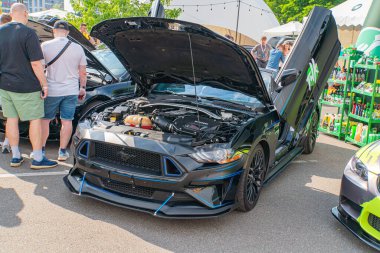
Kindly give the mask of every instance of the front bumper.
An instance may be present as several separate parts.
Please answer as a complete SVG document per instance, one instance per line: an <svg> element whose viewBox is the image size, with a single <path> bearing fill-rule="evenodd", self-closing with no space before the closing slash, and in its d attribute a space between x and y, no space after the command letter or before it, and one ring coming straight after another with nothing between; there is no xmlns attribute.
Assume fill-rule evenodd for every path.
<svg viewBox="0 0 380 253"><path fill-rule="evenodd" d="M351 216L343 215L340 210L339 212L340 207L334 207L331 211L334 217L350 231L358 238L369 246L375 249L380 251L380 241L376 240L376 239L369 235L363 230L358 222L350 217Z"/></svg>
<svg viewBox="0 0 380 253"><path fill-rule="evenodd" d="M357 237L364 242L375 249L380 250L380 194L377 185L378 175L369 172L367 181L363 180L350 169L350 162L345 169L342 180L339 206L332 209L332 215L347 228Z"/></svg>
<svg viewBox="0 0 380 253"><path fill-rule="evenodd" d="M220 207L210 208L201 205L194 202L178 205L172 205L171 200L176 196L176 192L167 192L166 197L167 197L164 201L160 200L148 200L122 194L99 187L87 182L86 180L78 181L78 179L71 175L67 175L64 179L65 184L69 188L71 192L77 195L88 197L110 204L129 209L144 212L162 218L182 219L191 218L191 219L198 218L211 218L220 216L230 212L234 209L234 203L227 203L224 205L220 205ZM179 198L183 197L182 193Z"/></svg>
<svg viewBox="0 0 380 253"><path fill-rule="evenodd" d="M65 178L65 183L74 194L91 197L111 204L149 213L159 217L172 218L207 218L219 216L232 211L235 207L235 194L245 160L246 154L240 159L230 163L221 165L208 165L202 164L183 154L181 146L123 135L106 132L102 134L92 132L91 138L79 140L74 136L73 140L74 160L74 166ZM109 160L105 162L100 159L95 147L104 147L99 154L108 153L111 157L113 153L121 153L117 151L110 152L115 145L125 153L127 149L138 152L145 152L141 159L150 160L149 152L157 152L152 155L160 154L161 165L168 161L176 166L180 172L175 175L168 173L167 166L162 165L161 174L149 174L137 171L134 166L116 164ZM113 156L113 159L118 161L119 157ZM133 158L127 158L128 163ZM140 154L134 153L134 157Z"/></svg>

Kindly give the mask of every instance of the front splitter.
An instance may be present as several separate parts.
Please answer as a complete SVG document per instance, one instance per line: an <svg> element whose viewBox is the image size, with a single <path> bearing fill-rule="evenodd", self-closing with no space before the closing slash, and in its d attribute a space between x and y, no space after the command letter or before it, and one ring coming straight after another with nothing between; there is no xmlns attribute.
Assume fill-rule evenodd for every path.
<svg viewBox="0 0 380 253"><path fill-rule="evenodd" d="M331 211L334 217L350 231L358 238L369 246L379 251L380 251L380 242L378 241L374 238L368 235L360 226L358 222L349 217L345 218L340 212L337 207L333 207Z"/></svg>
<svg viewBox="0 0 380 253"><path fill-rule="evenodd" d="M89 184L84 182L84 184L74 186L72 183L73 179L70 180L70 175L66 175L63 179L66 185L73 194L91 198L116 206L128 209L147 213L157 217L171 219L202 219L219 217L228 213L234 210L235 206L234 204L228 205L214 209L210 209L205 207L195 206L174 206L164 205L164 203L158 203L126 197ZM158 213L157 210L161 210Z"/></svg>

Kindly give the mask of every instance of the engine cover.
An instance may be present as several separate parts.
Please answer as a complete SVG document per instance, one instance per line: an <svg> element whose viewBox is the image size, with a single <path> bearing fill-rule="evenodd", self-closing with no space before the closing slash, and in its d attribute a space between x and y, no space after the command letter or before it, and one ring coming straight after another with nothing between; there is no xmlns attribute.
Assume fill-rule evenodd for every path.
<svg viewBox="0 0 380 253"><path fill-rule="evenodd" d="M217 120L212 119L204 117L199 117L199 121L197 116L195 116L191 115L191 116L180 117L174 120L173 124L178 132L189 134L193 136L197 136L199 133L204 132L215 131L219 128L220 124Z"/></svg>

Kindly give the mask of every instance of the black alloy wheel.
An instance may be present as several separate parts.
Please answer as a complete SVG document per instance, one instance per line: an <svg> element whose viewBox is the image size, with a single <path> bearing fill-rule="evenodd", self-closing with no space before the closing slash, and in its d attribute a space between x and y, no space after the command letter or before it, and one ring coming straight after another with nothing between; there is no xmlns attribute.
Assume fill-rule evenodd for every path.
<svg viewBox="0 0 380 253"><path fill-rule="evenodd" d="M249 167L245 169L240 179L238 186L236 197L238 204L238 210L242 211L247 212L253 209L258 201L261 190L263 186L266 174L267 168L267 164L265 155L264 150L260 144L253 149L248 158L248 161L251 161Z"/></svg>
<svg viewBox="0 0 380 253"><path fill-rule="evenodd" d="M306 154L311 154L314 150L315 147L318 134L318 129L319 119L318 115L319 115L318 111L315 111L310 119L309 126L307 130L307 134L306 139L304 143L304 149L303 153Z"/></svg>

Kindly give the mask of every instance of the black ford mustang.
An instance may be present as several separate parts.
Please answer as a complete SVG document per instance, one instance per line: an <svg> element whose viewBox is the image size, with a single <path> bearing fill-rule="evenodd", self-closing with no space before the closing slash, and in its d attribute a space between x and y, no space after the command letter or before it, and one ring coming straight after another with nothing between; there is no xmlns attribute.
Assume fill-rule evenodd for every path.
<svg viewBox="0 0 380 253"><path fill-rule="evenodd" d="M181 21L152 18L132 18L108 20L95 26L90 34L100 39L112 50L129 71L137 86L135 97L129 100L120 99L95 107L82 117L73 139L74 166L64 180L73 193L98 199L113 204L150 213L162 217L175 218L214 217L236 209L250 211L257 202L263 185L300 154L313 152L318 124L317 102L339 54L340 48L335 21L330 11L323 8L314 8L290 55L275 81L271 80L270 73L260 71L247 50L199 25Z"/></svg>
<svg viewBox="0 0 380 253"><path fill-rule="evenodd" d="M74 27L70 25L70 30L69 39L81 45L85 52L87 60L87 76L88 80L86 89L87 93L85 101L79 101L77 105L74 123L87 111L92 107L109 100L122 96L126 96L129 94L133 94L134 87L128 72L112 52L108 49L96 50L88 40ZM47 22L43 23L30 20L27 25L36 31L41 43L54 38L51 25L55 22ZM52 121L50 129L50 138L52 139L59 138L60 124L59 116L58 114L56 120ZM28 135L28 128L29 124L26 122L20 122L20 134L26 138ZM5 120L0 104L0 131L5 131Z"/></svg>

